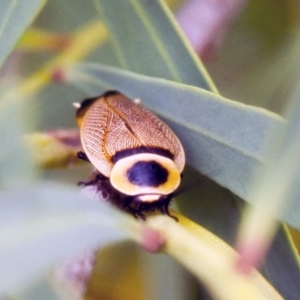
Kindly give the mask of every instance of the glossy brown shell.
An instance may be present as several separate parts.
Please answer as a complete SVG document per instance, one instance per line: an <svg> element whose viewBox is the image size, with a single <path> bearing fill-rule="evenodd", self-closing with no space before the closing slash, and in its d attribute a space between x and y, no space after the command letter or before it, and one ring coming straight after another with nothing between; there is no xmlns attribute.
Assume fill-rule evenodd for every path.
<svg viewBox="0 0 300 300"><path fill-rule="evenodd" d="M92 164L104 175L109 177L113 164L112 158L117 153L124 150L142 147L150 147L162 149L169 151L174 157L174 163L181 173L185 164L185 158L184 151L180 142L174 133L168 126L152 113L138 104L135 103L130 99L121 93L115 92L113 93L107 93L97 99L92 101L91 105L84 109L84 113L80 112L77 116L81 129L81 141L85 152Z"/></svg>

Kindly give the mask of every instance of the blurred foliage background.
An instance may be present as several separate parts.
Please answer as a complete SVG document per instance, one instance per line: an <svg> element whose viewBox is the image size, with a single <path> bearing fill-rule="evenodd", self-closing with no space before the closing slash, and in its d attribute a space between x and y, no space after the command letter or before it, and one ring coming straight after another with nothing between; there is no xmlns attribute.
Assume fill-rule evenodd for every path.
<svg viewBox="0 0 300 300"><path fill-rule="evenodd" d="M227 96L232 99L248 104L264 107L274 112L281 113L298 83L299 69L299 61L297 53L299 46L299 3L296 1L255 1L248 1L244 11L239 15L217 51L206 65L211 75L222 94Z"/></svg>
<svg viewBox="0 0 300 300"><path fill-rule="evenodd" d="M174 15L179 21L188 37L193 36L199 43L194 44L195 51L204 64L214 83L221 95L239 102L264 108L276 113L282 114L289 100L295 93L298 86L300 65L299 52L300 41L299 36L300 2L291 0L266 1L226 0L211 1L200 0L190 1L170 0L166 2ZM88 280L83 294L85 299L212 299L196 278L191 275L172 259L163 254L153 255L146 253L137 246L130 243L120 243L99 249L91 276ZM76 33L93 22L102 21L92 1L51 0L47 2L23 36L1 70L0 90L4 94L33 74L37 74L44 65L64 51ZM235 241L236 234L245 202L230 191L210 180L205 180L200 185L181 195L176 203L183 213L232 245ZM28 131L52 133L57 137L57 129L72 129L76 127L72 102L78 102L87 97L86 93L60 81L59 76L57 80L49 80L29 98L25 97L26 114L29 118ZM263 265L262 273L286 299L296 299L300 293L298 252L300 248L300 236L298 230L281 226ZM99 26L99 31L103 30L96 46L86 56L79 58L80 62L95 62L114 67L124 68L114 47L114 38ZM39 177L54 182L61 182L75 186L76 182L87 177L90 171L90 166L83 164L75 167L68 159L70 155L75 156L74 148L72 154L66 153L67 168L48 168L40 170ZM183 186L201 175L189 165L184 175ZM140 45L132 45L128 36L128 52L143 51L142 39ZM21 295L24 299L36 297L38 289L34 287L29 293ZM46 139L43 145L52 144L44 153L56 151L57 147ZM78 286L77 279L82 275L78 272L75 282L70 279L71 288ZM56 295L49 293L44 299L55 299ZM196 17L191 17L188 12L191 6ZM211 34L201 40L204 31ZM124 15L124 22L131 22L130 18ZM206 14L205 22L201 22L202 14ZM115 15L108 16L113 23ZM186 149L187 157L190 149ZM289 238L292 233L293 241Z"/></svg>

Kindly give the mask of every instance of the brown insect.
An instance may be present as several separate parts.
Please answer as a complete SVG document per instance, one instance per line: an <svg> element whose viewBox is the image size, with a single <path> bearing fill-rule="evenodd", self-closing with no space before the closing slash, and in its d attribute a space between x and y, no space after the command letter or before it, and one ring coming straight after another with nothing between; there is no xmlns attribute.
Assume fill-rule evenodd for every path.
<svg viewBox="0 0 300 300"><path fill-rule="evenodd" d="M100 96L84 100L81 104L76 103L77 111L76 117L80 130L81 141L85 153L79 152L78 156L91 162L97 170L92 180L84 184L96 184L101 192L107 195L111 201L136 216L145 219L143 212L156 209L170 216L168 208L174 192L179 185L185 162L185 156L183 148L179 140L170 128L154 114L117 91L109 91Z"/></svg>

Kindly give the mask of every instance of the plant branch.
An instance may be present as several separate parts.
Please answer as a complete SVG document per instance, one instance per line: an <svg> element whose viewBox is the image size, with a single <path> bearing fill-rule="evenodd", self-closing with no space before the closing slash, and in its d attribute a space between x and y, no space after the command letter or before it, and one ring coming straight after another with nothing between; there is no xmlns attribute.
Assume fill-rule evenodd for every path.
<svg viewBox="0 0 300 300"><path fill-rule="evenodd" d="M162 249L177 260L190 271L200 279L217 299L252 299L283 299L273 287L263 278L261 274L254 269L247 275L240 273L236 267L237 254L232 248L210 232L199 225L173 211L172 215L174 214L179 220L178 224L172 219L161 215L153 216L147 218L147 224L150 228L158 231L165 239L165 247Z"/></svg>

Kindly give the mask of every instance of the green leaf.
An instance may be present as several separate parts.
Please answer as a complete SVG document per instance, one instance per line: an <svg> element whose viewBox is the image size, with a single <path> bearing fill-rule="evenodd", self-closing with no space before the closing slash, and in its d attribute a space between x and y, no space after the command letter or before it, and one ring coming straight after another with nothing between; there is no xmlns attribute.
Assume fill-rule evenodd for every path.
<svg viewBox="0 0 300 300"><path fill-rule="evenodd" d="M25 102L12 99L3 99L0 103L0 129L1 143L6 147L0 147L0 187L14 187L23 186L29 183L36 175L36 171L34 167L33 162L30 157L28 149L25 143L23 134L27 132L34 118L28 115L27 106Z"/></svg>
<svg viewBox="0 0 300 300"><path fill-rule="evenodd" d="M103 202L85 198L80 193L57 184L43 184L36 187L10 191L0 191L0 241L0 293L3 294L20 288L49 268L53 263L81 252L95 248L107 243L129 238L129 234L126 230L126 224L133 222L133 218L115 210Z"/></svg>
<svg viewBox="0 0 300 300"><path fill-rule="evenodd" d="M89 95L96 96L108 89L117 89L133 98L142 98L142 104L160 116L176 133L184 146L188 163L199 171L246 200L250 192L252 174L261 163L265 140L275 125L282 124L282 118L266 110L238 103L202 89L161 79L148 77L112 68L95 65L83 64L74 66L67 70L66 80L86 91Z"/></svg>
<svg viewBox="0 0 300 300"><path fill-rule="evenodd" d="M30 24L46 2L45 0L1 0L0 19L0 68L7 57L23 33Z"/></svg>
<svg viewBox="0 0 300 300"><path fill-rule="evenodd" d="M256 172L250 196L254 201L255 205L254 209L249 208L244 219L244 226L241 227L240 238L242 246L243 242L256 243L257 239L263 241L267 244L267 240L271 237L275 226L274 217L283 217L291 226L300 229L300 221L299 217L300 211L300 190L299 186L300 180L300 160L299 156L300 150L300 121L299 117L300 113L300 88L297 95L289 105L285 117L286 121L283 126L278 126L272 133L265 148L264 159L264 165Z"/></svg>
<svg viewBox="0 0 300 300"><path fill-rule="evenodd" d="M268 162L272 164L266 171L263 175L267 175L270 174L273 182L270 186L270 194L278 191L278 195L272 195L271 199L274 201L270 202L276 207L277 203L276 204L277 197L279 202L278 213L286 219L291 226L300 229L300 176L300 159L299 155L300 151L300 121L299 117L300 113L300 90L298 85L297 93L289 106L285 115L287 121L284 127L279 133L279 136L275 136L269 145L267 154L268 156ZM258 181L259 179L268 184L270 179L258 176Z"/></svg>
<svg viewBox="0 0 300 300"><path fill-rule="evenodd" d="M176 20L163 1L157 0L137 0L133 1L129 0L94 0L101 17L108 29L120 62L124 68L139 73L151 76L159 77L200 87L216 92L217 90L199 59L194 52L178 26Z"/></svg>

